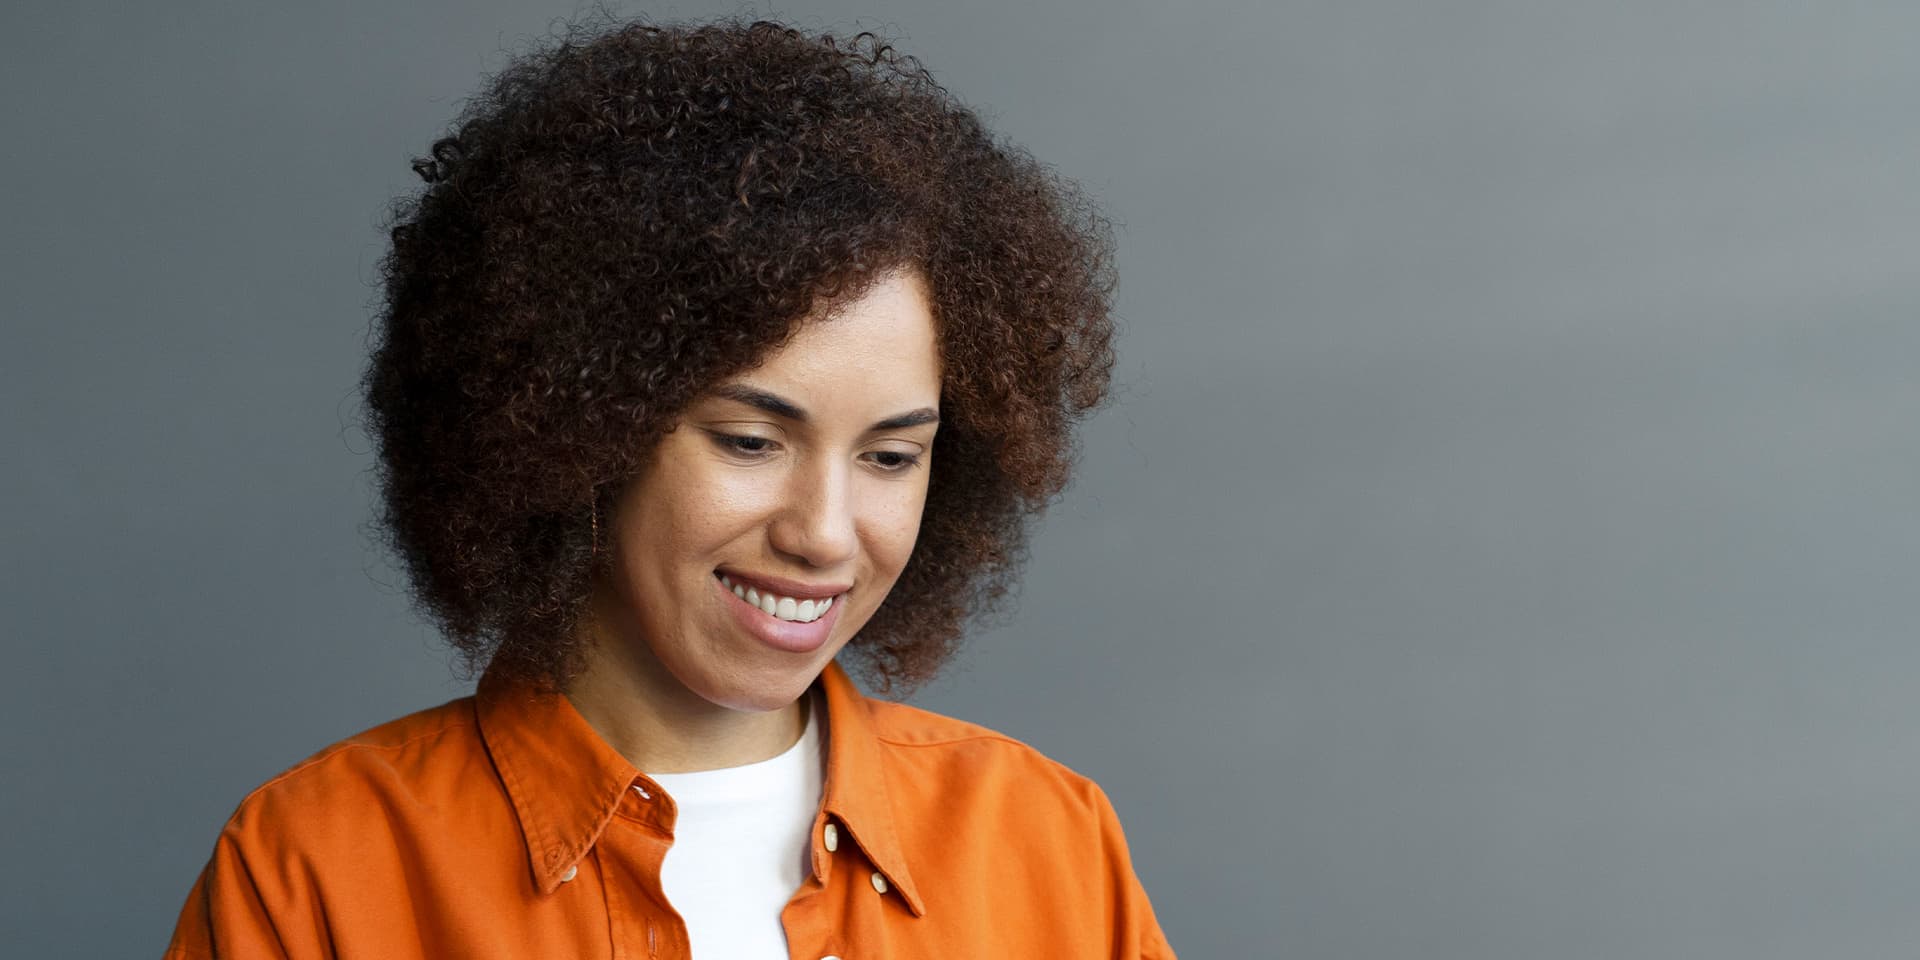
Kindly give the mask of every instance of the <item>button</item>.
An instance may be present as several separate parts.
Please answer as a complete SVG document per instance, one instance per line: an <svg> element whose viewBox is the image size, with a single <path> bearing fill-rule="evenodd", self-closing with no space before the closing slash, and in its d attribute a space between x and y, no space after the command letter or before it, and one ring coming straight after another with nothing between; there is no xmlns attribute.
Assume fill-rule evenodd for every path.
<svg viewBox="0 0 1920 960"><path fill-rule="evenodd" d="M879 893L883 894L887 892L888 886L886 879L882 874L876 871L871 877L871 883L874 889Z"/></svg>
<svg viewBox="0 0 1920 960"><path fill-rule="evenodd" d="M575 879L577 872L577 865L570 865L564 874L559 878L563 883Z"/></svg>
<svg viewBox="0 0 1920 960"><path fill-rule="evenodd" d="M831 955L820 958L820 960L840 960L839 956Z"/></svg>
<svg viewBox="0 0 1920 960"><path fill-rule="evenodd" d="M833 852L837 851L838 841L838 833L836 825L830 822L823 827L823 840L825 848L828 852Z"/></svg>

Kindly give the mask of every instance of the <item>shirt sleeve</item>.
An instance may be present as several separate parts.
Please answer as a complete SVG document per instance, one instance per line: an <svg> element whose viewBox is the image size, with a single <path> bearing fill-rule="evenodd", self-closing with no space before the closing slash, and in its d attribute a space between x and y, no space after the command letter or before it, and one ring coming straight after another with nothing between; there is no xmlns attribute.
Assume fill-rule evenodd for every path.
<svg viewBox="0 0 1920 960"><path fill-rule="evenodd" d="M163 960L225 960L242 958L268 960L290 960L291 956L283 942L273 914L263 896L253 868L231 823L218 839L212 855L190 891Z"/></svg>
<svg viewBox="0 0 1920 960"><path fill-rule="evenodd" d="M1160 928L1145 890L1133 868L1129 851L1118 816L1105 793L1096 784L1093 788L1100 820L1100 830L1115 893L1115 960L1175 960L1175 954Z"/></svg>

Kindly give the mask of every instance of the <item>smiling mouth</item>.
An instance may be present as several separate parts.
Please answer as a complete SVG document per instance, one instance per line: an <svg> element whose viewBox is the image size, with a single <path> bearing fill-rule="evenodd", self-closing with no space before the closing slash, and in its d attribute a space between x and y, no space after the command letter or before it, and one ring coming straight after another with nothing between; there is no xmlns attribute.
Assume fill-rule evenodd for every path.
<svg viewBox="0 0 1920 960"><path fill-rule="evenodd" d="M762 592L757 588L734 582L727 574L716 573L716 577L737 596L766 615L779 620L790 622L807 623L818 619L826 614L837 598L833 596L820 599L790 597L768 592Z"/></svg>

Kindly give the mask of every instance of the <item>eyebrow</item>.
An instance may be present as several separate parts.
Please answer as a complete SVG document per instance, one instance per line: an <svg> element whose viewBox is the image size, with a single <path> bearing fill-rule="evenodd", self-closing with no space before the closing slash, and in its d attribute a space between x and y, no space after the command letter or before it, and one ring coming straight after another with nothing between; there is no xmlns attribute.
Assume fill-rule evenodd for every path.
<svg viewBox="0 0 1920 960"><path fill-rule="evenodd" d="M802 423L809 423L809 416L802 408L779 395L760 389L740 384L726 384L715 388L715 394L720 397L755 407L776 416ZM923 407L878 421L869 428L869 432L905 428L938 423L940 418L933 408Z"/></svg>

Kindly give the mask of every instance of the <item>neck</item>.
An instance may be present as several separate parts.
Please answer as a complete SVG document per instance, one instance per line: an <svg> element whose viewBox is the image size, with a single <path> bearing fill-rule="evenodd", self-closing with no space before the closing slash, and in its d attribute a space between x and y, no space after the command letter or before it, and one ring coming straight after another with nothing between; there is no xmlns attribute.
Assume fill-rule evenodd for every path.
<svg viewBox="0 0 1920 960"><path fill-rule="evenodd" d="M660 663L643 640L589 617L583 626L587 652L585 669L565 691L567 698L595 731L639 770L651 774L692 772L744 765L775 757L797 742L805 730L807 695L780 709L762 712L741 711L715 704L687 688Z"/></svg>

